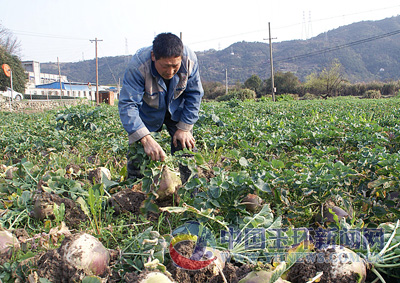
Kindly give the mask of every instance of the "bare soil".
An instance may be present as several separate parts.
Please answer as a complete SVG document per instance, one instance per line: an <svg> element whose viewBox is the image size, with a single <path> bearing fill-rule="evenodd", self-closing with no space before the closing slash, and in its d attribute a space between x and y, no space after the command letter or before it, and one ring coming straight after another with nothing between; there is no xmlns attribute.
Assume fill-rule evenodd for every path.
<svg viewBox="0 0 400 283"><path fill-rule="evenodd" d="M114 194L109 200L109 205L113 207L115 214L127 213L131 213L135 215L139 215L142 213L141 209L143 202L148 197L141 190L141 183L135 185L131 188L125 189ZM162 200L154 200L154 203L159 207L175 206L179 204L179 197L177 193L166 198ZM148 212L147 216L149 220L157 220L159 216L159 213Z"/></svg>
<svg viewBox="0 0 400 283"><path fill-rule="evenodd" d="M134 191L130 189L126 189L116 193L109 199L109 203L114 209L114 213L118 215L122 213L134 213L132 214L137 215L141 214L140 209L142 202L146 199L146 195L143 193L138 191Z"/></svg>

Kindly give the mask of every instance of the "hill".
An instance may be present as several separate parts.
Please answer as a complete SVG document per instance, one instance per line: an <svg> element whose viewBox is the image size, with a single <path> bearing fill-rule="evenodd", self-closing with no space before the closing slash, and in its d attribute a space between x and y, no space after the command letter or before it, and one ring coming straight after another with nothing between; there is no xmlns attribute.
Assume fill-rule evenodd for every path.
<svg viewBox="0 0 400 283"><path fill-rule="evenodd" d="M273 43L273 53L274 71L292 72L303 81L311 73L320 71L331 63L333 59L338 59L343 66L348 80L352 82L367 82L375 80L400 80L400 15L378 21L364 21L340 27L307 40L296 40ZM246 42L242 41L234 44L223 50L209 50L201 52L196 52L200 63L201 76L203 81L216 81L223 82L225 78L225 69L228 69L229 84L233 84L237 81L243 82L254 73L263 79L270 78L269 44L260 42ZM99 57L99 78L100 84L117 84L119 79L123 78L124 71L131 56ZM69 80L84 82L95 82L95 59L72 63L61 63L62 74L68 76ZM41 68L42 72L58 74L57 63L42 63Z"/></svg>

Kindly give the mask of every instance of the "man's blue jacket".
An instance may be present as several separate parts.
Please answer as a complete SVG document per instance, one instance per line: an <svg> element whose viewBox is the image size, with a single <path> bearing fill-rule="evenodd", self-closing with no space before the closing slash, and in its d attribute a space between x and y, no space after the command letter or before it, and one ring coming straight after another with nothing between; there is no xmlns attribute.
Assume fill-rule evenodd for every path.
<svg viewBox="0 0 400 283"><path fill-rule="evenodd" d="M125 73L119 99L119 112L121 121L129 136L129 144L133 143L152 132L159 130L163 123L166 111L170 112L172 120L177 122L178 129L187 131L191 130L198 117L201 100L204 93L200 79L198 62L195 53L185 46L184 49L181 66L179 70L170 81L168 94L167 88L162 78L158 73L151 59L151 55L152 47L140 49L133 57Z"/></svg>

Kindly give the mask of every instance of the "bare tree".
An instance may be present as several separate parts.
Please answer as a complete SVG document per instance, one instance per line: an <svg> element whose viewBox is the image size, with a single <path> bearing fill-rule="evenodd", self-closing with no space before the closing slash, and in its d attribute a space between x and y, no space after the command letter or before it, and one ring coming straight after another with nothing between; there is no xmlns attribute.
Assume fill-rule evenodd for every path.
<svg viewBox="0 0 400 283"><path fill-rule="evenodd" d="M344 72L343 68L338 59L334 59L331 63L329 67L323 69L319 74L315 73L311 73L307 78L305 85L306 89L311 92L319 95L325 99L330 96L336 96L340 89L341 84L345 81L344 76Z"/></svg>
<svg viewBox="0 0 400 283"><path fill-rule="evenodd" d="M7 52L13 55L19 55L21 50L21 45L19 40L14 36L12 32L0 24L0 47L1 47Z"/></svg>

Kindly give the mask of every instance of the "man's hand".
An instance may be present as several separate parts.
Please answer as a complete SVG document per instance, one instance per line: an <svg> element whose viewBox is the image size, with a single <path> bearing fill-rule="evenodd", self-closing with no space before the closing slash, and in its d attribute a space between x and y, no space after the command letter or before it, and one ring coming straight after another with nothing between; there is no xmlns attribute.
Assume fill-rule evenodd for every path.
<svg viewBox="0 0 400 283"><path fill-rule="evenodd" d="M185 131L178 129L175 133L173 137L173 143L176 148L178 145L178 141L179 141L183 148L193 149L195 145L195 140L193 136L190 131Z"/></svg>
<svg viewBox="0 0 400 283"><path fill-rule="evenodd" d="M154 161L165 161L166 154L159 144L153 139L151 135L147 135L140 140L144 148L146 154Z"/></svg>

